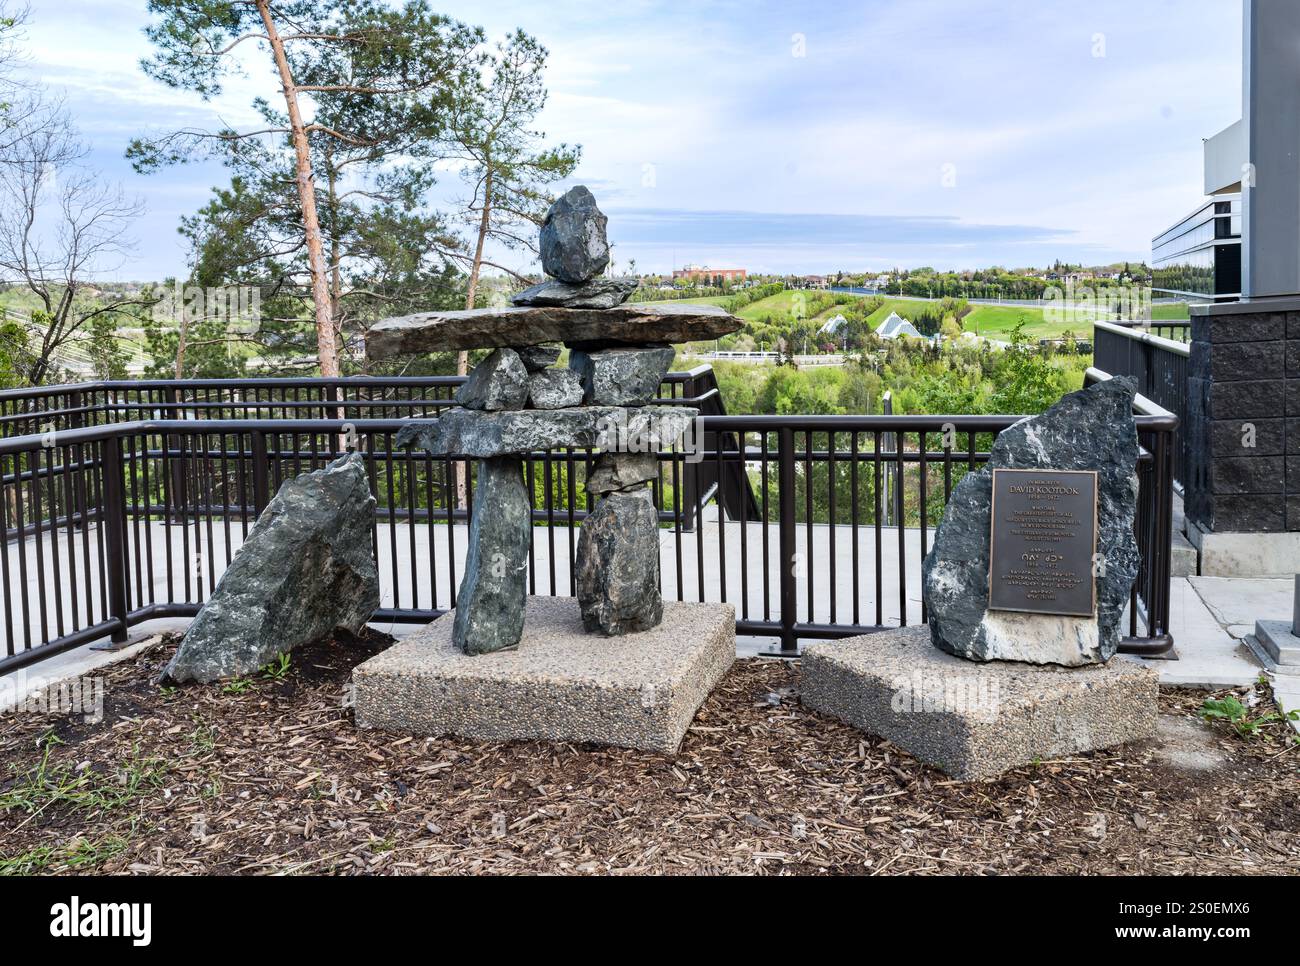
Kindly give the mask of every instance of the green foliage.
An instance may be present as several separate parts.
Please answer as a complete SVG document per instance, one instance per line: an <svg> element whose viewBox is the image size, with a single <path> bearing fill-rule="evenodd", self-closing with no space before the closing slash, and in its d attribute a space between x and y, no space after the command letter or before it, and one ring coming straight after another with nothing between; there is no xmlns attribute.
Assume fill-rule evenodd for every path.
<svg viewBox="0 0 1300 966"><path fill-rule="evenodd" d="M95 378L103 380L121 380L127 378L127 367L130 356L118 334L120 326L129 313L110 312L97 313L90 319L88 351L92 362Z"/></svg>
<svg viewBox="0 0 1300 966"><path fill-rule="evenodd" d="M840 395L845 375L838 369L833 367L798 370L788 367L778 367L771 371L758 402L762 412L778 414L799 414L838 415L844 412L840 404Z"/></svg>
<svg viewBox="0 0 1300 966"><path fill-rule="evenodd" d="M262 675L269 680L283 680L288 674L291 668L291 658L289 652L280 654L272 661L262 668Z"/></svg>
<svg viewBox="0 0 1300 966"><path fill-rule="evenodd" d="M15 388L24 384L21 373L27 369L30 355L26 330L20 323L4 318L0 323L0 389Z"/></svg>
<svg viewBox="0 0 1300 966"><path fill-rule="evenodd" d="M1045 355L1032 349L1024 335L1023 324L1018 324L1012 331L1012 347L1003 352L997 385L992 398L993 405L998 411L1013 414L1031 414L1040 412L1061 397L1070 387L1063 371L1049 363Z"/></svg>
<svg viewBox="0 0 1300 966"><path fill-rule="evenodd" d="M1200 713L1205 720L1226 722L1240 738L1249 739L1262 736L1268 738L1264 728L1268 725L1300 720L1300 711L1281 712L1275 710L1254 715L1234 694L1218 699L1206 699L1201 706ZM1292 740L1300 740L1300 736L1291 735Z"/></svg>
<svg viewBox="0 0 1300 966"><path fill-rule="evenodd" d="M729 313L735 315L745 308L755 303L780 294L784 291L784 285L778 282L763 285L744 290L732 296L726 304L726 308Z"/></svg>
<svg viewBox="0 0 1300 966"><path fill-rule="evenodd" d="M1089 357L1045 352L1021 339L1015 348L1000 351L986 345L948 344L938 347L913 340L878 340L870 338L865 349L846 365L799 369L720 362L713 364L724 404L730 414L820 413L881 414L884 389L892 390L895 413L940 415L957 414L1040 413L1065 393L1080 388Z"/></svg>

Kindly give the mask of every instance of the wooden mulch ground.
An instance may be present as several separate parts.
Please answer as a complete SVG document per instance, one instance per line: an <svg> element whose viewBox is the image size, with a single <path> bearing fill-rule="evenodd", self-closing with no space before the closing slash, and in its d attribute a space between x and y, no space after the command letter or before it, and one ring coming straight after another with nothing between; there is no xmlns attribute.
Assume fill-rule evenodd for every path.
<svg viewBox="0 0 1300 966"><path fill-rule="evenodd" d="M1019 873L1294 873L1300 866L1300 753L1286 724L1271 724L1251 740L1196 719L1205 692L1164 692L1161 741L1022 768L993 781L957 784L889 745L803 710L797 701L797 667L758 660L739 661L702 709L678 756L531 742L489 744L358 731L344 700L352 666L388 643L374 637L323 642L296 652L289 670L226 687L160 688L153 682L175 646L169 639L105 671L105 720L24 712L0 716L0 872L281 873Z"/></svg>

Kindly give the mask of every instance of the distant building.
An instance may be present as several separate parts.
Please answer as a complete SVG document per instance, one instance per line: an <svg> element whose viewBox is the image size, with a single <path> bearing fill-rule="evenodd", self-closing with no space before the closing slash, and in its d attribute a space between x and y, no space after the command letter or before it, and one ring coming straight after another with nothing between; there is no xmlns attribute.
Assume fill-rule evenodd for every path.
<svg viewBox="0 0 1300 966"><path fill-rule="evenodd" d="M717 279L728 282L740 281L746 278L747 270L740 268L716 268L705 266L688 265L681 269L673 270L673 279L703 279L710 282Z"/></svg>
<svg viewBox="0 0 1300 966"><path fill-rule="evenodd" d="M841 314L837 314L825 322L819 330L819 334L826 334L835 335L847 322L846 318Z"/></svg>
<svg viewBox="0 0 1300 966"><path fill-rule="evenodd" d="M902 336L921 339L925 338L910 321L899 316L896 312L891 312L887 318L878 328L875 334L881 338L894 339Z"/></svg>
<svg viewBox="0 0 1300 966"><path fill-rule="evenodd" d="M1240 181L1213 190L1210 199L1174 226L1152 240L1153 287L1157 297L1174 297L1192 301L1236 301L1240 296L1242 285L1242 230Z"/></svg>
<svg viewBox="0 0 1300 966"><path fill-rule="evenodd" d="M825 276L815 275L807 275L800 278L803 288L811 288L824 289L829 287L829 281Z"/></svg>

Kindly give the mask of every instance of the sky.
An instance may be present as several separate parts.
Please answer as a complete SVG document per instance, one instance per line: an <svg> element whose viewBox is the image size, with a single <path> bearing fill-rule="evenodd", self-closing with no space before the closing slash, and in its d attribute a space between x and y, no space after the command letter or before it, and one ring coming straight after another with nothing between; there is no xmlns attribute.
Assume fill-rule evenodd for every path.
<svg viewBox="0 0 1300 966"><path fill-rule="evenodd" d="M617 268L660 273L691 263L761 272L832 273L930 265L945 269L1150 259L1150 239L1196 206L1201 196L1201 142L1240 117L1241 5L1239 0L854 0L847 2L607 2L434 2L435 9L500 36L520 27L547 45L549 100L537 124L549 141L581 144L584 157L572 181L589 186L607 215ZM145 0L31 0L24 70L60 94L91 149L86 162L144 202L146 212L131 230L132 258L105 271L118 279L154 279L186 272L186 252L175 229L227 176L212 163L137 176L122 156L131 137L250 120L253 96L279 94L269 63L257 60L212 103L149 80L138 67L151 48L142 31L149 19ZM455 171L446 171L433 203L446 205L464 196ZM498 252L512 269L537 270L527 256Z"/></svg>

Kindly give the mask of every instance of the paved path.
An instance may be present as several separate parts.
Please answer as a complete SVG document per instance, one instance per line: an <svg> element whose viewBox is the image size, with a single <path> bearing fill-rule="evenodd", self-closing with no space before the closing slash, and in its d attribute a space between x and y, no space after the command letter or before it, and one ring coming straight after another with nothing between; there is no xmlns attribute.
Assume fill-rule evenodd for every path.
<svg viewBox="0 0 1300 966"><path fill-rule="evenodd" d="M1293 617L1294 578L1259 578L1191 577L1186 580L1215 621L1237 644L1238 652L1246 652L1251 663L1255 663L1242 639L1253 634L1256 620L1278 620L1290 623ZM1300 711L1300 674L1268 674L1277 701L1285 711ZM1292 724L1300 733L1300 720ZM1262 672L1256 667L1256 678Z"/></svg>

